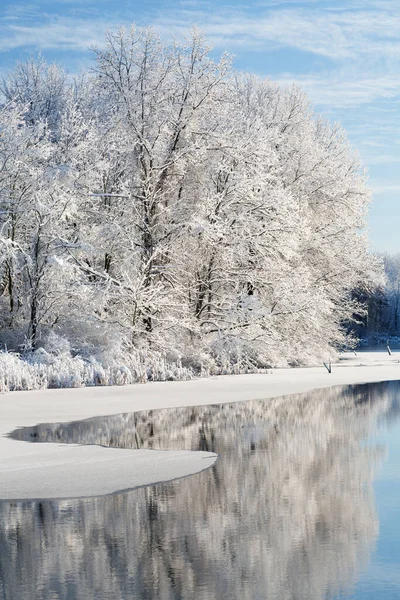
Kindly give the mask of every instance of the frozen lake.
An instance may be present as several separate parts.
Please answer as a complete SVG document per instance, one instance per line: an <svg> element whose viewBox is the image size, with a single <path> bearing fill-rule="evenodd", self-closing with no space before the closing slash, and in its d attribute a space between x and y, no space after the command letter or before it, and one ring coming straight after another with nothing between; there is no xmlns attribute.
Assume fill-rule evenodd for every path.
<svg viewBox="0 0 400 600"><path fill-rule="evenodd" d="M199 600L231 599L302 600L392 600L400 598L400 382L387 382L325 389L281 398L226 404L128 413L65 424L47 424L16 430L13 437L32 442L62 442L163 450L198 450L219 453L215 466L190 477L107 496L80 499L0 502L0 599L8 600L194 599Z"/></svg>

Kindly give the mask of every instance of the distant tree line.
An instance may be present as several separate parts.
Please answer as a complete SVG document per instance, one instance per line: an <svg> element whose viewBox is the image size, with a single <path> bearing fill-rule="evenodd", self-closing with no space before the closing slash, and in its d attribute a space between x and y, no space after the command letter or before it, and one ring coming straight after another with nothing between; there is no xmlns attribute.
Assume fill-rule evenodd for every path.
<svg viewBox="0 0 400 600"><path fill-rule="evenodd" d="M365 294L356 292L358 301L362 302L366 307L366 312L361 317L358 324L354 326L355 333L358 337L383 343L386 338L400 337L400 253L394 254L378 254L377 257L382 263L384 271L384 280L381 284L374 287L371 293Z"/></svg>

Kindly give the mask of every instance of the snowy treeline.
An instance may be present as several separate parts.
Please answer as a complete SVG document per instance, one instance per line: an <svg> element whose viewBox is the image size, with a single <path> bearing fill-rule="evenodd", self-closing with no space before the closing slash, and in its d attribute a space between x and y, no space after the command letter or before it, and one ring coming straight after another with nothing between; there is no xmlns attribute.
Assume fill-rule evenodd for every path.
<svg viewBox="0 0 400 600"><path fill-rule="evenodd" d="M400 254L386 254L378 254L377 257L382 263L384 271L384 282L376 287L371 295L359 298L366 301L367 305L367 314L361 319L356 332L365 342L374 343L383 343L389 338L391 343L398 344L400 337Z"/></svg>
<svg viewBox="0 0 400 600"><path fill-rule="evenodd" d="M2 85L4 100L0 114L0 290L2 347L22 352L32 364L41 363L41 369L64 356L73 362L76 356L102 368L112 369L140 364L146 377L154 364L159 378L162 364L181 374L253 369L279 364L309 364L326 356L337 346L346 343L347 322L360 311L351 291L372 289L379 270L369 253L362 230L369 199L365 176L342 130L317 117L299 87L284 88L249 75L235 73L227 56L215 63L203 35L195 30L185 42L161 41L154 32L133 27L108 33L104 47L94 49L94 68L71 84L63 70L40 59L18 64ZM138 378L132 369L126 380Z"/></svg>

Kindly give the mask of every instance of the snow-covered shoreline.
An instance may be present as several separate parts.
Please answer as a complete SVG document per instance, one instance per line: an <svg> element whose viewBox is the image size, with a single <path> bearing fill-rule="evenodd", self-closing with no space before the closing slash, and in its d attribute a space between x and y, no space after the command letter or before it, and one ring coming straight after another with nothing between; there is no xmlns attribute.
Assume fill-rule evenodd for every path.
<svg viewBox="0 0 400 600"><path fill-rule="evenodd" d="M384 352L362 352L357 355L351 354L342 355L340 362L334 365L330 375L324 367L273 370L272 374L225 376L178 382L161 382L144 385L138 384L121 387L104 387L14 392L0 396L0 499L67 498L101 495L197 473L215 462L216 455L208 452L131 450L59 444L28 444L7 438L7 433L20 426L31 426L41 423L67 422L98 416L152 409L200 405L269 398L340 385L347 385L400 379L400 352L390 356Z"/></svg>

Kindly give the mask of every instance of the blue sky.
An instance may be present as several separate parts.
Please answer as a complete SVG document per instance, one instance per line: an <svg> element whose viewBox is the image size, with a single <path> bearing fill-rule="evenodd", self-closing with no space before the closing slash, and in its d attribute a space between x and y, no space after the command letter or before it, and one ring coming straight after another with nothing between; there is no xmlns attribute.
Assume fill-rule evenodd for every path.
<svg viewBox="0 0 400 600"><path fill-rule="evenodd" d="M134 22L140 25L152 26L163 35L183 35L190 25L196 24L207 33L217 55L226 50L233 54L235 67L283 82L296 81L304 87L318 112L343 125L369 172L369 183L373 193L369 227L372 249L400 253L400 0L262 0L254 2L191 0L70 0L21 2L17 0L0 0L0 75L5 76L16 60L25 58L40 51L47 60L60 63L72 73L77 73L91 61L88 45L102 45L104 31L116 25Z"/></svg>

